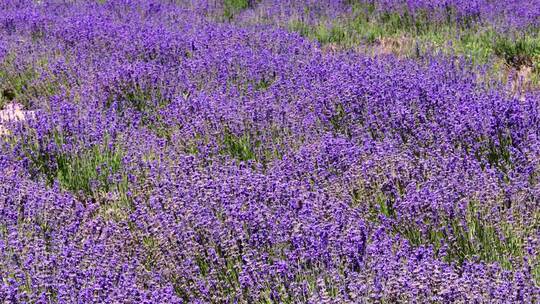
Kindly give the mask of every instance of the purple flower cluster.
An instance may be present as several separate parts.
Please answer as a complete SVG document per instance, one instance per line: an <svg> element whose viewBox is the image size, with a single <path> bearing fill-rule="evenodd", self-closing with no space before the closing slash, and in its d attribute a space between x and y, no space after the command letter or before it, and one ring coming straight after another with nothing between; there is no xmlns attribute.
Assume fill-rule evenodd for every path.
<svg viewBox="0 0 540 304"><path fill-rule="evenodd" d="M10 132L0 135L0 300L9 303L357 303L373 302L464 303L535 303L540 301L540 159L540 95L531 93L521 99L511 97L503 88L478 85L475 73L463 71L459 62L433 58L426 66L390 57L372 59L353 53L325 53L314 43L280 29L241 26L213 21L214 7L210 2L121 0L63 3L12 0L0 3L0 91L8 87L33 115L24 120L0 122ZM314 1L310 5L328 10L338 4Z"/></svg>

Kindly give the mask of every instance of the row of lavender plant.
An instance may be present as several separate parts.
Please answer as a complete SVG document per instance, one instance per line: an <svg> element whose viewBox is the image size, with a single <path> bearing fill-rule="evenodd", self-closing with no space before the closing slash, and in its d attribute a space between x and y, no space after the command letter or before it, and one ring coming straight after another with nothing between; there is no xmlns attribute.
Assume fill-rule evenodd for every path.
<svg viewBox="0 0 540 304"><path fill-rule="evenodd" d="M502 1L480 0L471 1L451 0L452 1L444 0L431 1L421 0L408 1L400 0L384 0L380 1L365 1L375 3L382 10L387 11L402 12L406 11L414 15L427 13L432 14L437 18L442 20L449 19L453 19L458 22L475 22L488 23L496 26L504 30L515 28L524 29L530 27L538 27L540 15L539 3L535 1Z"/></svg>
<svg viewBox="0 0 540 304"><path fill-rule="evenodd" d="M434 59L427 67L393 58L371 59L353 53L323 53L316 44L279 29L240 28L232 24L208 21L208 6L157 1L120 1L63 3L6 1L0 6L1 105L17 101L36 114L23 121L1 122L10 131L0 138L0 299L7 302L70 303L271 303L454 302L533 303L539 300L540 209L538 204L539 96L531 93L522 100L509 97L502 88L487 90L475 85L475 74L461 71L459 63Z"/></svg>
<svg viewBox="0 0 540 304"><path fill-rule="evenodd" d="M368 0L346 1L285 1L263 0L261 1L253 1L254 5L244 5L243 8L250 8L243 12L237 12L240 20L256 20L260 23L268 22L277 23L285 21L293 17L300 18L304 22L317 21L323 19L330 19L349 14L355 6L362 6L372 14L398 13L403 17L410 18L412 22L423 22L430 21L444 23L456 23L462 26L472 26L478 24L495 26L498 30L505 31L518 29L523 30L538 27L540 19L539 2L527 0L509 1L475 0L471 1L453 0ZM238 1L247 3L251 1Z"/></svg>

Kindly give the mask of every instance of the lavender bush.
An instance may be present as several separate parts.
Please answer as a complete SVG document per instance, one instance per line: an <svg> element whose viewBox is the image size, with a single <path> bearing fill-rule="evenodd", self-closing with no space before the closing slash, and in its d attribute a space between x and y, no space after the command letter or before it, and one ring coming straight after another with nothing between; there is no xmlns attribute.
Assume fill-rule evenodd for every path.
<svg viewBox="0 0 540 304"><path fill-rule="evenodd" d="M476 64L487 65L494 75L505 81L515 78L513 71L522 71L517 74L526 74L527 82L532 82L535 87L540 83L540 46L537 5L528 1L348 1L273 1L267 0L247 7L234 15L233 21L237 24L249 27L253 26L269 25L278 26L298 33L302 36L316 41L329 50L344 49L360 51L368 55L393 54L403 57L421 59L426 56L463 56L470 59ZM222 15L218 12L216 18Z"/></svg>
<svg viewBox="0 0 540 304"><path fill-rule="evenodd" d="M438 22L455 22L465 26L470 26L475 23L488 24L495 26L501 30L524 29L539 26L540 11L538 2L527 0L506 1L494 0L474 0L470 1L454 0L381 0L317 1L289 1L261 0L259 4L254 7L255 13L249 11L243 12L244 18L256 17L260 20L267 20L282 21L286 18L297 17L304 21L315 20L322 18L334 18L351 12L354 6L360 6L374 13L384 14L397 13L403 17L412 18L414 22L422 22L426 19ZM247 5L241 8L247 8Z"/></svg>
<svg viewBox="0 0 540 304"><path fill-rule="evenodd" d="M537 303L540 299L539 110L540 95L531 91L521 99L512 97L502 85L479 86L473 69L464 70L459 62L434 57L425 65L392 57L369 58L353 52L323 52L318 44L274 26L240 26L234 21L264 2L145 1L115 0L55 2L5 1L0 4L0 90L11 92L0 99L0 107L17 101L34 114L23 120L0 121L5 130L0 138L0 300L9 303L515 303Z"/></svg>

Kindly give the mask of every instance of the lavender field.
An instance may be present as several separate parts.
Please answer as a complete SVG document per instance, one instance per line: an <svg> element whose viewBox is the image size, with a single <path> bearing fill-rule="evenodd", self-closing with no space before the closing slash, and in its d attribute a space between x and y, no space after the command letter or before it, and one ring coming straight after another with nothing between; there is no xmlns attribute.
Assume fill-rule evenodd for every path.
<svg viewBox="0 0 540 304"><path fill-rule="evenodd" d="M0 0L0 303L540 303L540 1L536 0L342 0L199 0Z"/></svg>

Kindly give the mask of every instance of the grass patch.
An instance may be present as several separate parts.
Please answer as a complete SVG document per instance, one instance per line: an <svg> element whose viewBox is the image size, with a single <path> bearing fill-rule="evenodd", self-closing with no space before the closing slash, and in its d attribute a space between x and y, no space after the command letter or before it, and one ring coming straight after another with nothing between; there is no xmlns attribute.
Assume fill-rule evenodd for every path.
<svg viewBox="0 0 540 304"><path fill-rule="evenodd" d="M110 140L106 137L102 144L95 145L76 152L65 150L65 139L62 133L55 131L49 138L40 140L31 140L25 144L25 155L28 160L29 172L37 179L43 178L50 186L57 181L63 189L77 193L81 193L87 197L97 197L105 193L114 192L118 194L121 201L128 201L127 193L128 185L127 175L123 171L123 153L121 148L117 145L110 144ZM55 148L50 148L51 143Z"/></svg>
<svg viewBox="0 0 540 304"><path fill-rule="evenodd" d="M223 16L224 16L226 20L232 20L236 14L245 9L252 7L252 3L250 3L254 0L224 0L223 5Z"/></svg>
<svg viewBox="0 0 540 304"><path fill-rule="evenodd" d="M493 44L493 50L494 54L504 59L507 64L517 69L521 68L523 66L537 67L540 63L538 60L538 56L540 56L540 38L536 37L524 36L516 38L501 36L497 37Z"/></svg>
<svg viewBox="0 0 540 304"><path fill-rule="evenodd" d="M253 146L251 136L247 133L240 136L233 134L230 129L226 128L223 134L223 140L221 153L229 155L237 160L242 161L256 160L257 158L255 151L255 146L259 146L261 142L257 141Z"/></svg>
<svg viewBox="0 0 540 304"><path fill-rule="evenodd" d="M253 161L257 162L266 168L267 164L274 160L282 158L284 151L292 149L298 149L300 145L296 143L291 143L289 139L291 135L290 131L284 130L276 126L271 126L264 130L260 130L246 131L241 134L234 134L229 128L225 128L220 139L218 139L219 144L219 154L224 155L228 155L239 161ZM194 151L199 151L196 147Z"/></svg>
<svg viewBox="0 0 540 304"><path fill-rule="evenodd" d="M345 25L338 23L333 24L331 23L321 23L317 25L311 25L299 20L291 20L288 27L290 31L296 32L302 36L313 40L317 40L321 45L334 44L342 46L350 46L356 41L349 29Z"/></svg>
<svg viewBox="0 0 540 304"><path fill-rule="evenodd" d="M293 20L289 22L288 29L291 31L296 32L302 36L309 39L318 41L321 45L332 44L344 47L345 46L351 46L361 42L356 36L354 32L351 32L347 26L338 22L333 23L331 22L312 25L299 20Z"/></svg>
<svg viewBox="0 0 540 304"><path fill-rule="evenodd" d="M156 267L156 260L158 257L159 248L159 244L157 240L153 237L149 236L144 236L142 239L142 245L146 254L143 264L146 270L150 272Z"/></svg>
<svg viewBox="0 0 540 304"><path fill-rule="evenodd" d="M48 63L46 59L40 60L34 63L27 63L25 69L20 69L16 67L15 57L9 54L4 61L0 63L0 110L8 103L15 101L21 104L26 108L30 108L35 100L44 97L52 96L58 91L60 84L57 79L53 79L49 78L44 80L40 79L43 75L38 72L38 69L47 70Z"/></svg>
<svg viewBox="0 0 540 304"><path fill-rule="evenodd" d="M121 183L125 183L126 179L116 182L111 179L115 175L120 172L122 165L122 154L118 149L106 147L107 145L102 146L95 146L79 154L73 155L66 155L62 154L57 159L57 179L64 188L74 192L81 191L88 195L92 195L96 191L108 192L112 190L117 190Z"/></svg>
<svg viewBox="0 0 540 304"><path fill-rule="evenodd" d="M258 91L264 91L268 89L273 83L275 80L275 76L273 76L268 78L264 77L260 80L255 82L254 87L255 90Z"/></svg>

